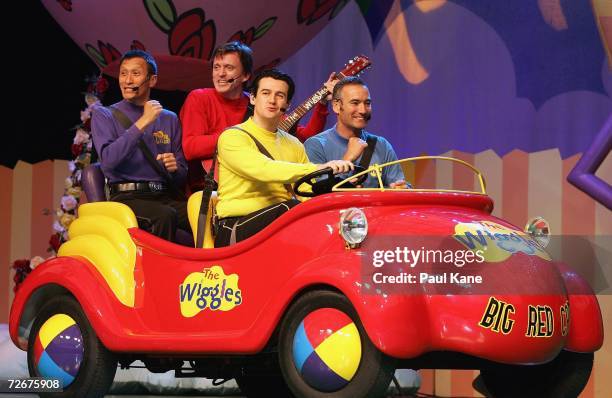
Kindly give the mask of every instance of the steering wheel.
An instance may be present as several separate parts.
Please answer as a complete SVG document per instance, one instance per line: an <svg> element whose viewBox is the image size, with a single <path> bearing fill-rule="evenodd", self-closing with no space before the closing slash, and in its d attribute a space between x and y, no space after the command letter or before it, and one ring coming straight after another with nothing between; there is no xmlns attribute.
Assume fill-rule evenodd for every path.
<svg viewBox="0 0 612 398"><path fill-rule="evenodd" d="M345 179L334 175L332 167L328 167L313 172L301 178L295 182L293 187L295 194L305 197L312 197L331 192L333 186ZM363 183L368 178L368 172L360 176L354 181L348 181L339 187L346 188L355 188ZM354 165L354 170L351 175L351 176L366 170L365 168L358 165ZM304 184L311 187L312 192L303 191L299 188ZM327 178L318 178L325 176Z"/></svg>

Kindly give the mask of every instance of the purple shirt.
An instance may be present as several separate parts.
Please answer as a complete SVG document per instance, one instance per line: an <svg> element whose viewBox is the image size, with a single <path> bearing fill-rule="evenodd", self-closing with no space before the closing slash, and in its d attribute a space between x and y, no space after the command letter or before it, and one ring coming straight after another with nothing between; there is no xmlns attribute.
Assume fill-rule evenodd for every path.
<svg viewBox="0 0 612 398"><path fill-rule="evenodd" d="M138 140L142 138L155 157L162 153L175 153L178 169L173 173L169 173L178 187L183 186L187 172L187 165L183 153L181 143L181 127L176 114L164 109L154 123L145 128L144 133L133 125L126 131L108 108L100 106L93 109L91 129L94 144L100 160L102 171L111 183L126 181L153 181L164 182L163 178L156 172L146 159L142 151L138 146ZM143 115L143 108L123 100L113 105L124 113L133 123ZM163 163L159 162L163 168Z"/></svg>

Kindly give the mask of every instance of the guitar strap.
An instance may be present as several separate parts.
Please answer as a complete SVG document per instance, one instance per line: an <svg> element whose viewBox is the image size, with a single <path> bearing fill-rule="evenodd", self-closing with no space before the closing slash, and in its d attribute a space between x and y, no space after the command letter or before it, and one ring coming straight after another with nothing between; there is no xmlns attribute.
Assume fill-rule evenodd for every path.
<svg viewBox="0 0 612 398"><path fill-rule="evenodd" d="M237 126L233 126L232 129L236 129L241 131L245 133L253 140L257 147L260 152L267 157L273 160L275 160L272 156L262 144L251 134L247 131ZM295 193L294 193L293 189L290 184L284 184L285 188L292 197L294 199L296 199Z"/></svg>
<svg viewBox="0 0 612 398"><path fill-rule="evenodd" d="M205 230L206 220L208 212L210 199L212 195L212 192L218 189L218 184L214 179L214 174L217 157L217 149L215 148L211 166L208 172L202 167L200 159L195 161L198 165L194 165L196 169L199 167L198 173L200 177L197 181L201 181L201 176L204 175L204 180L203 184L198 184L197 188L201 188L202 192L201 202L198 217L197 225L196 247L201 248L203 245ZM254 110L253 105L249 102L243 116L243 122L249 119L253 114ZM237 128L235 126L231 128ZM240 130L245 131L239 128L238 128Z"/></svg>
<svg viewBox="0 0 612 398"><path fill-rule="evenodd" d="M371 160L377 141L377 137L369 133L366 142L367 142L367 146L362 155L359 165L365 169L369 167Z"/></svg>
<svg viewBox="0 0 612 398"><path fill-rule="evenodd" d="M144 141L142 136L139 137L137 145L142 152L145 158L150 165L163 180L167 184L170 191L176 198L184 200L184 194L179 189L174 182L166 169L159 164L151 151ZM108 107L114 117L125 130L129 129L133 123L121 110L113 106Z"/></svg>

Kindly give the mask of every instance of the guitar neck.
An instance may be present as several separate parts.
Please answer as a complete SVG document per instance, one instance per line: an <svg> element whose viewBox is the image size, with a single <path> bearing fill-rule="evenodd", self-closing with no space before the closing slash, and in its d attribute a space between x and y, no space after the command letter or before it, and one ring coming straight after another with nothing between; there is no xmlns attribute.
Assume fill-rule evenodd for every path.
<svg viewBox="0 0 612 398"><path fill-rule="evenodd" d="M323 86L313 94L306 100L297 107L280 123L279 128L285 131L289 131L301 117L316 105L322 98L328 94L328 90Z"/></svg>

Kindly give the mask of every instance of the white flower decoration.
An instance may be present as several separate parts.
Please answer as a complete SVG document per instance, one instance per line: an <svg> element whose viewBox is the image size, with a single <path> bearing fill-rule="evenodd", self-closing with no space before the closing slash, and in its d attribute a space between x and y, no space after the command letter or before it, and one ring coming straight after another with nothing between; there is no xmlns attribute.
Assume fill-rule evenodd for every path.
<svg viewBox="0 0 612 398"><path fill-rule="evenodd" d="M76 207L78 203L74 196L68 195L66 195L62 197L61 202L62 207L67 211L69 211L75 208L77 208Z"/></svg>
<svg viewBox="0 0 612 398"><path fill-rule="evenodd" d="M87 93L85 96L85 102L87 103L88 107L88 109L92 109L90 108L97 103L99 103L99 98L94 95L90 93Z"/></svg>
<svg viewBox="0 0 612 398"><path fill-rule="evenodd" d="M45 261L45 259L39 256L34 256L30 261L30 267L32 270L36 268L39 264Z"/></svg>

